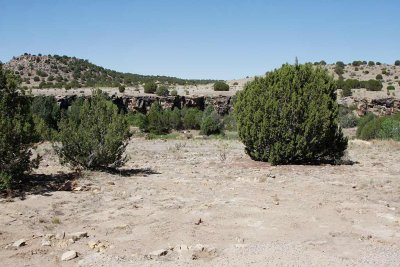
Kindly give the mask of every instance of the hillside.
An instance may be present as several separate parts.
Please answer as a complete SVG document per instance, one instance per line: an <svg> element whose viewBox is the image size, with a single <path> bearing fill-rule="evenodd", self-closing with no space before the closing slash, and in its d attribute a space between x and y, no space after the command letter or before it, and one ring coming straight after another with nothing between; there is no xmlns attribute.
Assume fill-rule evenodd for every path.
<svg viewBox="0 0 400 267"><path fill-rule="evenodd" d="M35 55L25 54L14 58L5 64L5 68L12 70L16 75L20 77L23 86L30 88L65 88L96 87L118 87L119 85L130 86L137 86L148 81L156 81L166 84L177 84L182 85L189 84L208 84L216 80L188 80L165 76L152 76L127 73L123 73L101 67L91 63L88 60L80 59L73 57L53 55Z"/></svg>
<svg viewBox="0 0 400 267"><path fill-rule="evenodd" d="M330 73L334 75L335 79L341 80L348 83L339 82L338 85L340 89L346 89L343 87L350 87L347 89L352 89L352 95L363 97L377 97L394 96L399 97L400 93L400 65L396 64L386 64L370 61L355 61L348 64L339 61L335 64L329 64L324 66ZM368 87L367 82L376 86Z"/></svg>
<svg viewBox="0 0 400 267"><path fill-rule="evenodd" d="M182 95L188 94L213 95L232 95L243 88L246 83L253 78L249 78L227 81L231 88L229 92L214 92L212 86L215 80L188 80L164 76L151 76L117 72L93 64L86 60L73 57L53 55L35 55L25 54L14 58L4 66L11 70L20 78L22 86L34 89L34 93L45 94L57 94L61 93L58 88L72 89L99 87L105 87L109 92L118 93L117 88L121 85L126 86L126 94L134 95L143 93L143 83L150 81L154 81L172 86ZM323 61L314 64L326 68L338 81L339 92L341 96L351 96L366 98L400 97L400 64L386 64L370 61L356 61L346 64L340 61L334 64L327 64ZM79 89L78 91L72 90L67 92L63 90L63 94L75 94L79 92L90 93L90 89Z"/></svg>

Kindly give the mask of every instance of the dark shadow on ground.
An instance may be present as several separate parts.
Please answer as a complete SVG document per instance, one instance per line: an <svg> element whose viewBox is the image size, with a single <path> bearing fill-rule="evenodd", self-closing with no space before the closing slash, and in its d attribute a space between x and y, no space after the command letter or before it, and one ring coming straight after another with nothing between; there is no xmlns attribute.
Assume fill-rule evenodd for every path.
<svg viewBox="0 0 400 267"><path fill-rule="evenodd" d="M71 172L67 173L61 173L46 175L48 174L32 174L27 176L17 184L15 185L13 190L4 191L0 191L0 198L10 198L17 197L23 200L28 195L36 195L51 196L51 193L55 191L72 191L78 186L79 182L78 180L81 176L81 172ZM117 175L125 177L136 176L145 176L153 174L161 174L148 168L138 169L126 169L106 168L99 171L102 171L113 175Z"/></svg>
<svg viewBox="0 0 400 267"><path fill-rule="evenodd" d="M117 175L125 177L136 176L145 176L155 174L161 174L149 168L131 169L124 169L110 168L106 168L101 171L114 175Z"/></svg>
<svg viewBox="0 0 400 267"><path fill-rule="evenodd" d="M71 184L73 180L79 179L80 175L78 172L71 172L69 173L60 173L48 175L49 174L32 174L28 175L22 180L18 184L14 185L14 189L6 192L2 192L1 197L18 197L24 199L27 194L38 194L46 196L50 196L50 193L56 191L69 191L65 190L69 183Z"/></svg>

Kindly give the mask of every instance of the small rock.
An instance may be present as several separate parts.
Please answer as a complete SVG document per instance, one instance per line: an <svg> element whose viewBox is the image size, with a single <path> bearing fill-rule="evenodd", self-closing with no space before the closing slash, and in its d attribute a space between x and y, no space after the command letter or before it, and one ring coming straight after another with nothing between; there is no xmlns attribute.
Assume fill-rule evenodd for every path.
<svg viewBox="0 0 400 267"><path fill-rule="evenodd" d="M98 242L93 241L89 241L88 244L88 246L92 249L94 249L96 247L97 243Z"/></svg>
<svg viewBox="0 0 400 267"><path fill-rule="evenodd" d="M164 249L159 249L161 250L158 250L151 252L145 256L149 259L154 259L159 257L166 256L168 254L168 250Z"/></svg>
<svg viewBox="0 0 400 267"><path fill-rule="evenodd" d="M26 245L26 241L25 239L22 239L15 241L12 246L15 247L20 247Z"/></svg>
<svg viewBox="0 0 400 267"><path fill-rule="evenodd" d="M65 232L61 232L61 233L56 234L55 238L59 240L62 239L64 239L65 236Z"/></svg>
<svg viewBox="0 0 400 267"><path fill-rule="evenodd" d="M86 237L84 238L88 237L88 236L87 232L78 232L70 234L67 236L69 237L75 241L79 240L80 239Z"/></svg>
<svg viewBox="0 0 400 267"><path fill-rule="evenodd" d="M51 246L51 241L47 240L42 240L41 246Z"/></svg>
<svg viewBox="0 0 400 267"><path fill-rule="evenodd" d="M78 256L76 251L68 251L64 253L63 254L61 257L61 261L68 261L73 259L77 257Z"/></svg>
<svg viewBox="0 0 400 267"><path fill-rule="evenodd" d="M47 240L50 240L56 237L55 236L54 234L47 234L43 237Z"/></svg>

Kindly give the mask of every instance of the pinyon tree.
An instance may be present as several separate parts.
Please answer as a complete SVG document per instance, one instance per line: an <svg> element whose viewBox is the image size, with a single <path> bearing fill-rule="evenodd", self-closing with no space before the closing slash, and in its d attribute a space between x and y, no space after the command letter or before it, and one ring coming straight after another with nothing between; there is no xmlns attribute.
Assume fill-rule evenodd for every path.
<svg viewBox="0 0 400 267"><path fill-rule="evenodd" d="M95 170L99 170L110 167L120 167L125 163L126 159L124 153L130 136L128 123L125 116L118 112L118 107L110 101L100 89L93 92L90 100L82 101L76 101L70 108L66 116L62 118L59 124L59 136L60 144L55 147L62 163L70 165L75 168L81 168Z"/></svg>
<svg viewBox="0 0 400 267"><path fill-rule="evenodd" d="M0 63L0 189L10 189L22 182L31 169L37 167L39 162L39 157L32 159L32 154L31 149L36 137L32 117L30 111L30 99L24 95L23 91L17 90L17 84L15 79L11 73L2 69L2 65Z"/></svg>
<svg viewBox="0 0 400 267"><path fill-rule="evenodd" d="M336 102L336 83L326 70L319 67L314 67L310 64L300 65L295 66L287 64L261 78L257 78L248 84L243 91L239 93L234 107L238 126L239 137L245 145L245 149L252 159L262 161L267 161L273 164L334 162L342 157L347 147L347 141L338 125L338 106Z"/></svg>

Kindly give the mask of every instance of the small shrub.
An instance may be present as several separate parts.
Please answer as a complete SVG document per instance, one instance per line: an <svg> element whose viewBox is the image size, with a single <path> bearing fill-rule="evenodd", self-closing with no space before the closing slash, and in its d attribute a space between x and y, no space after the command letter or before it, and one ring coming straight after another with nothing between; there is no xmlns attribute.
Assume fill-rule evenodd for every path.
<svg viewBox="0 0 400 267"><path fill-rule="evenodd" d="M66 116L63 117L59 125L59 137L61 145L55 147L62 164L68 164L75 168L81 168L94 170L98 169L100 170L109 167L120 167L125 163L126 157L124 154L128 139L130 136L128 124L124 115L118 113L118 107L110 101L106 95L100 90L92 91L92 96L90 100L74 102Z"/></svg>
<svg viewBox="0 0 400 267"><path fill-rule="evenodd" d="M184 129L200 129L200 126L202 118L202 113L204 113L196 108L184 108L182 111L183 121L183 125Z"/></svg>
<svg viewBox="0 0 400 267"><path fill-rule="evenodd" d="M46 77L49 75L47 73L41 70L37 70L36 73L38 76L42 77Z"/></svg>
<svg viewBox="0 0 400 267"><path fill-rule="evenodd" d="M237 126L236 119L233 113L232 113L225 115L223 118L223 126L224 130L231 131L237 131Z"/></svg>
<svg viewBox="0 0 400 267"><path fill-rule="evenodd" d="M376 65L381 65L381 62L376 62Z"/></svg>
<svg viewBox="0 0 400 267"><path fill-rule="evenodd" d="M238 82L234 82L233 85L236 86L238 85Z"/></svg>
<svg viewBox="0 0 400 267"><path fill-rule="evenodd" d="M343 68L345 67L345 66L344 62L340 61L337 61L336 64L336 66Z"/></svg>
<svg viewBox="0 0 400 267"><path fill-rule="evenodd" d="M166 110L164 111L166 119L170 129L180 130L182 127L181 113L179 109L176 108L172 110Z"/></svg>
<svg viewBox="0 0 400 267"><path fill-rule="evenodd" d="M340 76L344 74L344 67L343 67L340 65L336 65L334 69L334 72L338 75Z"/></svg>
<svg viewBox="0 0 400 267"><path fill-rule="evenodd" d="M350 87L344 87L342 90L342 97L347 97L352 95L352 91Z"/></svg>
<svg viewBox="0 0 400 267"><path fill-rule="evenodd" d="M219 80L218 82L214 83L214 87L213 85L214 91L229 91L229 85L224 82L220 81Z"/></svg>
<svg viewBox="0 0 400 267"><path fill-rule="evenodd" d="M362 129L361 129L358 137L361 139L366 140L376 139L379 138L379 135L382 123L384 120L384 118L378 118L380 117L376 118L375 118L367 122Z"/></svg>
<svg viewBox="0 0 400 267"><path fill-rule="evenodd" d="M400 60L396 60L394 64L396 66L400 66Z"/></svg>
<svg viewBox="0 0 400 267"><path fill-rule="evenodd" d="M126 89L125 86L121 85L119 85L118 89L120 93L124 93Z"/></svg>
<svg viewBox="0 0 400 267"><path fill-rule="evenodd" d="M40 81L40 77L36 76L32 79L36 82L39 82Z"/></svg>
<svg viewBox="0 0 400 267"><path fill-rule="evenodd" d="M159 86L156 91L156 94L159 96L168 96L169 94L169 90L167 86L161 85L163 86Z"/></svg>
<svg viewBox="0 0 400 267"><path fill-rule="evenodd" d="M170 127L167 116L166 116L164 111L161 106L158 102L154 102L151 106L151 107L147 116L148 122L148 131L153 134L159 135L160 134L164 134L169 132L171 128Z"/></svg>
<svg viewBox="0 0 400 267"><path fill-rule="evenodd" d="M375 62L373 61L369 61L368 64L368 66L374 66L375 64Z"/></svg>
<svg viewBox="0 0 400 267"><path fill-rule="evenodd" d="M369 91L378 91L382 90L383 86L382 82L378 80L375 80L371 79L367 81L361 81L360 86L362 87L360 88L365 88Z"/></svg>
<svg viewBox="0 0 400 267"><path fill-rule="evenodd" d="M172 89L174 90L171 90L170 94L172 95L170 96L177 96L178 94L177 90L176 89Z"/></svg>
<svg viewBox="0 0 400 267"><path fill-rule="evenodd" d="M148 121L146 115L143 114L138 112L132 113L134 112L131 112L126 115L127 116L126 118L129 126L132 126L137 127L141 130L143 131L147 131L148 125Z"/></svg>
<svg viewBox="0 0 400 267"><path fill-rule="evenodd" d="M222 132L223 125L220 117L214 110L210 105L205 111L202 118L200 128L201 133L205 135L218 134Z"/></svg>
<svg viewBox="0 0 400 267"><path fill-rule="evenodd" d="M385 118L383 122L381 123L381 127L379 132L378 134L379 138L384 139L392 139L398 141L400 141L400 120L396 120L395 118L389 117L390 118Z"/></svg>
<svg viewBox="0 0 400 267"><path fill-rule="evenodd" d="M147 93L152 94L156 92L157 88L157 84L153 82L149 82L145 84L144 87L144 92Z"/></svg>
<svg viewBox="0 0 400 267"><path fill-rule="evenodd" d="M377 75L376 76L376 80L382 80L383 78L384 77L380 74L379 74Z"/></svg>
<svg viewBox="0 0 400 267"><path fill-rule="evenodd" d="M339 123L342 128L352 128L357 126L358 120L357 116L355 115L353 111L346 107L340 106L339 109Z"/></svg>
<svg viewBox="0 0 400 267"><path fill-rule="evenodd" d="M388 87L387 85L387 90L395 90L395 87L393 85L389 85Z"/></svg>

